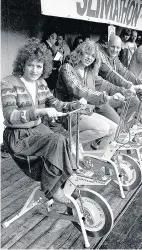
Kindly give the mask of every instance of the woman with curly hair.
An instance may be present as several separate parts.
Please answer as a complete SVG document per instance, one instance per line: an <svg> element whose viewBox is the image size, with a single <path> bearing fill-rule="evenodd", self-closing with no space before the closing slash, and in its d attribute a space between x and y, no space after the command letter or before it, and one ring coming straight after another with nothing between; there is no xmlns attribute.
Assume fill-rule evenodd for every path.
<svg viewBox="0 0 142 250"><path fill-rule="evenodd" d="M95 109L96 109L105 104L112 99L120 99L124 100L124 97L120 93L120 87L114 89L112 85L106 87L111 91L111 96L107 95L105 91L100 92L96 90L96 78L97 80L97 84L101 82L102 86L104 83L111 84L98 77L98 73L100 65L99 49L96 43L92 41L87 41L78 46L71 54L67 59L66 57L66 63L62 67L60 71L59 77L56 89L56 97L63 101L71 101L79 99L83 97L87 100L88 104L88 109L80 117L80 139L82 143L85 143L99 138L103 138L100 143L98 150L96 150L96 154L100 155L104 154L108 144L113 140L114 136L117 126L114 122L99 114L95 113ZM109 106L112 117L114 113L117 117L119 122L119 117L113 109Z"/></svg>
<svg viewBox="0 0 142 250"><path fill-rule="evenodd" d="M19 50L13 66L13 75L3 78L1 85L1 91L4 120L4 124L6 128L3 136L5 145L12 157L21 169L30 177L36 180L41 180L41 187L48 199L52 197L56 200L65 203L69 203L68 199L64 196L63 190L60 188L72 173L75 167L73 164L72 158L67 139L60 134L54 134L49 127L42 124L42 119L45 115L49 118L56 118L66 112L80 107L81 101L73 102L63 102L54 97L49 90L46 83L46 82L42 79L48 77L52 69L52 58L50 53L47 49L46 46L37 39L33 38Z"/></svg>

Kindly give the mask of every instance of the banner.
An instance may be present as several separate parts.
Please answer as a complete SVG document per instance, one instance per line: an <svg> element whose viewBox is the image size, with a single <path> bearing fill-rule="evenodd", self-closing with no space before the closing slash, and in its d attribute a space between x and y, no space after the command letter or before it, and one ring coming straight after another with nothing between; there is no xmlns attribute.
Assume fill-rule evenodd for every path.
<svg viewBox="0 0 142 250"><path fill-rule="evenodd" d="M42 14L50 16L54 16L61 17L70 18L89 21L96 22L106 23L114 25L116 25L142 31L142 0L41 0L41 10Z"/></svg>

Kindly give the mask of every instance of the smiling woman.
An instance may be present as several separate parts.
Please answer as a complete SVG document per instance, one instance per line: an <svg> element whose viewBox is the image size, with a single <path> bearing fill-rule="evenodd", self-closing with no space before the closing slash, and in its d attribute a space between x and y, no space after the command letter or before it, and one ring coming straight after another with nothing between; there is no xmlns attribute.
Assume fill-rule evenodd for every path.
<svg viewBox="0 0 142 250"><path fill-rule="evenodd" d="M30 82L33 82L40 78L41 74L42 76L43 68L43 62L41 62L37 60L32 60L34 61L30 61L26 62L23 76L25 79L26 80Z"/></svg>
<svg viewBox="0 0 142 250"><path fill-rule="evenodd" d="M78 99L84 97L88 102L87 108L82 113L80 117L80 141L83 143L90 142L96 139L102 138L101 139L100 145L96 151L99 156L103 155L109 143L113 139L117 126L114 122L101 115L96 113L96 108L104 104L114 96L112 95L111 97L107 95L105 91L100 92L96 91L95 86L96 81L100 65L100 59L99 50L97 44L93 41L87 41L77 46L77 47L66 60L66 63L62 67L60 71L59 77L56 88L56 95L60 100L65 101L69 100L70 101Z"/></svg>
<svg viewBox="0 0 142 250"><path fill-rule="evenodd" d="M24 83L27 90L30 94L32 98L34 103L36 102L36 82L40 77L42 75L43 69L43 62L41 62L36 59L32 61L30 61L30 60L25 63L25 67L23 76L20 78L23 82Z"/></svg>
<svg viewBox="0 0 142 250"><path fill-rule="evenodd" d="M60 202L67 203L71 203L65 196L61 188L62 185L73 172L74 166L67 139L60 134L54 134L50 129L47 123L47 127L40 121L45 115L49 118L56 118L66 112L80 107L80 101L75 102L65 103L60 101L53 96L49 90L46 83L43 79L43 77L48 77L52 68L52 60L50 51L48 51L45 44L41 43L38 39L33 38L19 50L13 66L13 75L7 77L2 80L1 87L2 93L1 91L4 120L4 124L6 127L4 131L4 144L14 160L23 171L30 177L41 182L41 188L44 192L47 198L51 198L52 197ZM35 159L34 166L32 165L33 159ZM47 106L45 106L45 101Z"/></svg>

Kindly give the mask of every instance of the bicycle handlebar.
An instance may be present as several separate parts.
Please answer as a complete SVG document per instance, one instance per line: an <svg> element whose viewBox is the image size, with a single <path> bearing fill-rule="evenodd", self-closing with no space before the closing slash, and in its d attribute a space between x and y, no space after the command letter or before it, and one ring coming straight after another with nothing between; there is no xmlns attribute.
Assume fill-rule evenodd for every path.
<svg viewBox="0 0 142 250"><path fill-rule="evenodd" d="M58 117L62 117L70 115L74 113L78 113L82 110L84 109L80 108L78 109L64 113L58 115Z"/></svg>

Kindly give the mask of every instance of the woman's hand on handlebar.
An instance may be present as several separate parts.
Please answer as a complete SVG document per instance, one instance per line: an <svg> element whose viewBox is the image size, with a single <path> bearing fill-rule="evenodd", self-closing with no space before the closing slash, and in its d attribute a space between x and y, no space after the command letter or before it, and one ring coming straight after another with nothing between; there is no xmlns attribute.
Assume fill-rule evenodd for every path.
<svg viewBox="0 0 142 250"><path fill-rule="evenodd" d="M86 108L87 102L87 101L85 98L81 98L79 101L79 103L82 109Z"/></svg>
<svg viewBox="0 0 142 250"><path fill-rule="evenodd" d="M46 115L50 118L52 118L56 119L60 116L66 115L64 113L60 112L59 112L54 108L50 107L52 108L48 108L38 109L36 110L36 114L42 116Z"/></svg>
<svg viewBox="0 0 142 250"><path fill-rule="evenodd" d="M82 97L79 101L80 104L83 105L87 105L87 100L86 99Z"/></svg>

